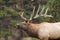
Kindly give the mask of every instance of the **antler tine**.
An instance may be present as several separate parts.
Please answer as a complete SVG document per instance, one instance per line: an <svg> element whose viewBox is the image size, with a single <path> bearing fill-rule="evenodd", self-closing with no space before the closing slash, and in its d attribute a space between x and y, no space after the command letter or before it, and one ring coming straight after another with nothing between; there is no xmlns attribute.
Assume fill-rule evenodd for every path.
<svg viewBox="0 0 60 40"><path fill-rule="evenodd" d="M49 9L48 7L46 10L44 15L43 12L46 7L44 5L40 13L38 14L40 7L41 6L39 6L35 17L33 18L37 18L41 16L48 17L54 17L51 15L47 15L47 13Z"/></svg>
<svg viewBox="0 0 60 40"><path fill-rule="evenodd" d="M47 8L45 14L43 15L46 15L48 11L49 8Z"/></svg>
<svg viewBox="0 0 60 40"><path fill-rule="evenodd" d="M44 17L54 17L51 15L47 15L47 13L49 9L48 7L45 12Z"/></svg>
<svg viewBox="0 0 60 40"><path fill-rule="evenodd" d="M23 16L24 12L23 11L21 15L20 13L21 18L25 20L28 20L24 17Z"/></svg>
<svg viewBox="0 0 60 40"><path fill-rule="evenodd" d="M38 10L36 16L33 18L38 18L39 16L43 16L43 14L42 14L45 8L44 5L40 13L38 14L40 7L39 5Z"/></svg>
<svg viewBox="0 0 60 40"><path fill-rule="evenodd" d="M29 20L32 20L33 14L34 16L35 7L34 5L33 11Z"/></svg>
<svg viewBox="0 0 60 40"><path fill-rule="evenodd" d="M43 16L43 14L42 14L45 8L44 5L40 13L39 12L39 16Z"/></svg>
<svg viewBox="0 0 60 40"><path fill-rule="evenodd" d="M40 9L40 5L39 5L36 15L33 17L36 18L40 15L38 15Z"/></svg>

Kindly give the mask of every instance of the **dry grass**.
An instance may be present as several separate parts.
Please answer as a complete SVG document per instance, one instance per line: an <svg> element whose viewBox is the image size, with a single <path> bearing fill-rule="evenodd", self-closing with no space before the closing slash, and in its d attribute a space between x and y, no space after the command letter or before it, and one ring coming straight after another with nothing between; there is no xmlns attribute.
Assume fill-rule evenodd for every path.
<svg viewBox="0 0 60 40"><path fill-rule="evenodd" d="M24 37L26 38L22 38L22 40L38 40L40 39L28 37Z"/></svg>

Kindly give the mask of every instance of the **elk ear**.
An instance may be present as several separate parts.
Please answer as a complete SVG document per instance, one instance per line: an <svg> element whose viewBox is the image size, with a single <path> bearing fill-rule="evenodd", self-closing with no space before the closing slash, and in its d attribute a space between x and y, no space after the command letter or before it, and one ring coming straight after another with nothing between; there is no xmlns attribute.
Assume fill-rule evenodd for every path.
<svg viewBox="0 0 60 40"><path fill-rule="evenodd" d="M32 23L32 20L30 20L30 23Z"/></svg>
<svg viewBox="0 0 60 40"><path fill-rule="evenodd" d="M27 23L29 21L26 20L22 23Z"/></svg>
<svg viewBox="0 0 60 40"><path fill-rule="evenodd" d="M28 23L27 19L25 22Z"/></svg>
<svg viewBox="0 0 60 40"><path fill-rule="evenodd" d="M29 21L28 22L28 23L32 23L32 20L31 20Z"/></svg>

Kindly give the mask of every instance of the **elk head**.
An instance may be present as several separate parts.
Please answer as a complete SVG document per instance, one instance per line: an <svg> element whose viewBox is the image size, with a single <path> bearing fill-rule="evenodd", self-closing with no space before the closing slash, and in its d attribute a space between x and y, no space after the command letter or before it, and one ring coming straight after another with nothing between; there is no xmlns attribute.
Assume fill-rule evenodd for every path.
<svg viewBox="0 0 60 40"><path fill-rule="evenodd" d="M20 15L20 17L24 20L26 21L19 23L17 23L18 28L24 29L25 30L31 31L32 27L31 26L33 26L33 27L39 25L37 24L32 23L32 19L35 19L41 16L48 17L54 17L51 15L47 15L47 13L49 9L50 8L46 8L45 14L43 14L43 12L45 9L44 5L41 11L40 10L40 4L37 10L35 17L34 15L35 9L36 7L34 5L33 10L33 11L29 19L28 19L24 17L23 16L24 12L23 11ZM40 12L39 13L39 11L40 11ZM34 16L34 17L33 18L33 16ZM29 29L30 29L31 30L29 30Z"/></svg>
<svg viewBox="0 0 60 40"><path fill-rule="evenodd" d="M51 15L47 15L47 13L49 9L49 7L45 8L43 5L43 7L40 12L40 4L38 8L35 16L34 15L36 7L34 5L33 10L33 11L29 19L28 19L24 17L23 16L24 12L18 12L22 14L19 14L22 19L26 21L19 23L17 23L16 27L24 30L27 31L28 35L30 35L32 37L37 37L37 32L39 27L37 27L41 24L36 24L32 23L32 19L34 19L38 18L42 16L47 17L54 17ZM46 8L46 10L44 14L43 13ZM44 22L44 24L45 24L45 23Z"/></svg>
<svg viewBox="0 0 60 40"><path fill-rule="evenodd" d="M20 25L25 26L27 25L32 24L32 19L35 19L41 17L41 16L46 17L54 17L52 15L48 15L47 13L49 9L49 7L45 8L43 5L43 7L40 12L40 4L38 8L35 16L34 15L36 7L34 5L33 9L33 13L32 11L30 18L28 19L24 17L23 16L24 12L19 12L22 14L19 14L22 19L25 20L24 22L16 24L18 25L22 24ZM44 14L43 13L46 8L46 10Z"/></svg>

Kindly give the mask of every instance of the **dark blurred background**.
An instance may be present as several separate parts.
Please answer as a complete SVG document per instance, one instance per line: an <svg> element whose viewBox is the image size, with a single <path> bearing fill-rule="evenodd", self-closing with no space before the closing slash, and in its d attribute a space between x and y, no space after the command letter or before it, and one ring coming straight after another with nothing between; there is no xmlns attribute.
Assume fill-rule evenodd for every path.
<svg viewBox="0 0 60 40"><path fill-rule="evenodd" d="M37 11L39 5L41 5L40 11L41 10L43 6L48 7L50 8L48 12L48 14L54 15L53 16L53 18L49 18L41 17L38 18L33 20L33 22L37 22L38 23L46 21L49 22L60 22L60 0L0 0L0 37L4 37L6 34L7 36L11 35L11 31L12 33L11 29L13 28L15 32L14 26L19 22L23 22L24 20L20 17L19 12L25 11L24 12L24 15L28 20L29 18L32 13L33 8L35 5ZM34 16L36 14L36 10L35 12ZM26 32L21 32L24 33ZM22 13L20 13L20 14L21 14ZM16 30L17 30L17 29L16 28ZM27 35L27 34L26 33L26 35Z"/></svg>

